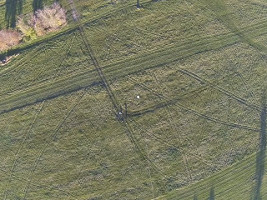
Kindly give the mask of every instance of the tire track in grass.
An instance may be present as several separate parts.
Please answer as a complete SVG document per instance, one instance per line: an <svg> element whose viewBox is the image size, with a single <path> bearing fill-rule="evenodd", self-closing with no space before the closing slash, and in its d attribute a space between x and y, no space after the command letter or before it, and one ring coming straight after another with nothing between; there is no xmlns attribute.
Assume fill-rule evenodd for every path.
<svg viewBox="0 0 267 200"><path fill-rule="evenodd" d="M219 119L210 117L204 114L187 107L182 104L178 102L177 102L173 104L176 105L177 105L182 109L195 115L212 122L227 126L235 128L238 128L255 132L258 132L259 130L259 129L235 123L227 122L224 121ZM170 101L172 101L167 97L165 95L156 93L155 91L143 84L139 83L132 78L128 77L129 80L138 85L144 89L150 92L156 96L161 97L166 102L163 102L163 107L169 104L167 103ZM136 116L140 115L140 111L128 111L129 114L128 115L133 117ZM141 112L142 114L142 111Z"/></svg>
<svg viewBox="0 0 267 200"><path fill-rule="evenodd" d="M144 133L151 138L152 137L154 137L156 141L161 142L159 143L163 143L170 147L173 147L179 149L179 147L174 144L170 143L172 141L165 139L163 139L159 137L152 133L151 134L147 133L149 132L147 129L139 128L143 125L141 125L133 118L128 119L137 125L135 126L143 133ZM213 166L211 162L205 159L200 156L197 156L189 152L188 153L188 154L201 162L210 167L212 167Z"/></svg>
<svg viewBox="0 0 267 200"><path fill-rule="evenodd" d="M171 47L166 49L164 48L160 50L149 52L141 57L136 57L132 58L105 66L103 69L106 70L105 74L112 79L117 78L124 77L124 76L148 69L160 67L190 56L212 50L216 50L235 43L239 41L233 33L229 40L229 34L223 37L222 35L210 38L207 40L198 39L197 41L188 43L188 42L182 45ZM44 100L48 98L53 98L56 96L68 93L69 92L76 91L84 87L88 87L91 83L96 81L96 77L94 75L94 70L88 70L81 73L74 74L70 76L66 76L60 79L55 80L52 84L51 82L42 84L41 86L37 85L36 87L30 88L20 93L11 95L7 98L2 100L0 106L0 114L3 113L12 111L12 110L20 108L24 106L33 104L41 100ZM52 87L49 92L47 90L48 86ZM24 99L28 103L22 103ZM12 104L9 107L8 104Z"/></svg>
<svg viewBox="0 0 267 200"><path fill-rule="evenodd" d="M148 134L149 131L145 130L142 129L140 124L136 122L137 121L132 118L130 120L135 123L139 130L143 132L148 136L151 138L152 137L156 138L156 141L163 143L170 147L174 147L178 149L180 148L173 144L168 143L170 142L170 141L160 138L152 133L153 134ZM199 161L205 165L209 167L213 167L213 165L212 163L205 159L200 155L198 156L193 154L189 152L188 153L189 155L195 159ZM241 177L239 174L238 178L243 177L247 175L245 172ZM206 184L201 190L201 191L205 189L206 188ZM227 181L224 179L222 179L222 181ZM178 196L181 198L181 195ZM187 187L189 186L185 186L183 187ZM245 168L246 170L247 170L247 168ZM252 170L250 169L248 169L248 170ZM186 195L188 195L187 192ZM240 171L243 172L245 171ZM230 179L233 177L229 178ZM237 180L236 178L235 180ZM181 187L180 189L182 189Z"/></svg>
<svg viewBox="0 0 267 200"><path fill-rule="evenodd" d="M93 50L89 42L86 37L83 26L81 25L79 17L79 14L77 14L77 11L73 0L69 0L72 9L74 14L73 17L74 19L79 25L80 34L86 48L86 50L89 56L91 61L92 61L96 71L97 71L98 76L103 84L114 108L116 118L123 123L123 127L125 128L126 134L131 142L135 147L139 155L143 160L148 162L153 169L163 175L161 170L159 170L157 166L148 158L142 146L140 146L129 123L128 122L124 112L121 105L120 105L109 84L104 73L103 72L96 58Z"/></svg>
<svg viewBox="0 0 267 200"><path fill-rule="evenodd" d="M166 106L170 104L174 104L176 102L172 100L167 100L169 101L165 101L167 102L162 104L164 105L156 105L149 107L151 108L143 109L143 114L145 114L145 112L152 112L156 109L158 109ZM237 73L240 77L242 81L244 86L246 87L246 84L243 78L242 78L242 74L239 74L241 73L235 71L233 74L236 74ZM141 111L142 113L141 109L140 111L135 112L137 113L132 113L133 115L137 115L142 114ZM216 120L209 117L208 118L208 119L214 122L216 121ZM204 81L202 79L198 78L197 79L198 81L202 81L202 85ZM217 85L213 82L211 83L209 80L209 84L213 85ZM178 101L182 98L177 98L176 101ZM231 127L236 126L233 124L231 124ZM224 78L227 76L223 77ZM253 93L252 94L254 97ZM207 82L206 80L205 82Z"/></svg>
<svg viewBox="0 0 267 200"><path fill-rule="evenodd" d="M239 164L243 162L242 161L235 164L232 166L231 166L225 170L221 171L223 172L227 171L228 172L223 175L225 176L219 176L223 173L218 172L218 174L214 176L210 176L212 177L205 180L205 178L202 182L202 184L198 184L197 190L198 190L201 192L206 189L209 184L210 186L210 182L214 183L214 180L216 180L215 185L216 188L220 188L220 186L224 186L226 182L229 185L234 184L232 183L245 177L248 177L248 173L253 170L254 166L254 163L252 162L248 162L249 158L251 158L250 156L247 161L246 159L245 161L246 165L242 166L241 169L235 170L233 179L233 172L230 170L229 172L229 169L232 169L234 168L232 167ZM188 194L186 192L182 194L185 196ZM229 177L228 175L229 173ZM220 177L217 177L218 176Z"/></svg>
<svg viewBox="0 0 267 200"><path fill-rule="evenodd" d="M6 199L8 195L7 191L11 183L11 179L12 177L19 158L19 153L20 153L22 149L24 144L26 141L28 137L28 136L32 130L39 115L42 110L44 105L44 100L41 104L40 108L37 111L34 118L29 127L22 141L19 145L19 147L15 154L13 163L11 168L9 172L9 179L6 185L6 190L4 192L4 200L6 200Z"/></svg>
<svg viewBox="0 0 267 200"><path fill-rule="evenodd" d="M71 24L70 26L65 28L60 32L51 33L47 36L42 37L37 39L36 41L29 43L25 43L16 47L12 49L10 49L5 52L0 53L0 57L5 55L9 56L15 54L19 52L24 51L33 47L47 42L47 40L51 40L56 39L66 34L67 34L71 33L79 28L77 24ZM127 1L127 3L121 4L117 7L116 8L100 14L96 14L89 19L86 19L86 18L80 23L87 26L95 23L99 20L110 17L115 14L119 12L136 9L135 8L133 2ZM150 1L143 1L142 3L143 5L147 5L152 3L154 3L149 0Z"/></svg>
<svg viewBox="0 0 267 200"><path fill-rule="evenodd" d="M219 86L215 85L211 82L203 78L202 78L196 74L185 69L179 68L179 70L180 72L189 76L203 84L206 84L218 91L237 101L245 105L250 108L254 109L258 111L260 111L260 106L256 104L250 104L246 99L239 97L233 93Z"/></svg>
<svg viewBox="0 0 267 200"><path fill-rule="evenodd" d="M72 47L74 43L74 39L76 38L75 32L74 31L74 36L71 38L70 45L68 45L65 56L62 58L60 57L61 60L59 65L60 66L56 67L60 69L60 71L54 74L50 79L52 80L56 78L57 74L58 74L64 69L61 69L62 66ZM0 98L11 93L18 92L16 91L21 91L21 89L25 88L25 85L18 87L12 90L5 93L2 93L0 96ZM28 59L28 60L32 60L32 58L35 58L40 54L45 52L50 50L49 49L47 50L47 47L45 47L38 52L32 56L33 57ZM19 68L22 68L21 72L22 71L24 66L27 65L27 62L22 65L18 65ZM28 85L27 84L27 88L36 85L36 83L32 83ZM13 68L9 70L13 70L17 68ZM38 77L40 74L40 73L36 76ZM20 73L20 72L21 71L17 72ZM41 85L40 82L39 85ZM56 58L58 57L57 55ZM0 75L1 77L1 72ZM4 73L3 75L5 75ZM41 82L43 82L42 80Z"/></svg>
<svg viewBox="0 0 267 200"><path fill-rule="evenodd" d="M234 98L242 103L245 103L243 99L239 98L238 98L232 94L228 93L225 92L227 91L221 88L215 87L216 89L220 89L218 90L227 94L233 98ZM194 75L192 76L192 73L190 74L187 72L183 71L183 73L187 73L187 75L190 75L192 77L198 80L200 80L199 77L198 77ZM206 82L207 84L207 81Z"/></svg>
<svg viewBox="0 0 267 200"><path fill-rule="evenodd" d="M9 73L17 69L22 68L22 70L21 70L17 72L20 73L24 69L23 68L27 66L28 63L24 61L27 60L31 60L32 62L32 59L37 57L44 52L46 47L45 47L41 49L42 50L35 48L36 52L33 53L33 56L31 53L31 58L27 58L30 57L28 53L26 55L26 59L21 59L22 61L18 63L15 63L16 66L14 67L9 67L0 71L0 78L9 75L8 73ZM10 95L11 94L16 91L20 91L19 90L17 87L16 89L7 91L5 93L1 93L0 96L0 98L6 96ZM12 81L15 82L18 78L14 80ZM20 56L25 56L24 54ZM46 45L41 45L44 46Z"/></svg>
<svg viewBox="0 0 267 200"><path fill-rule="evenodd" d="M43 156L46 150L49 146L49 141L45 141L45 146L42 148L34 162L32 166L32 169L29 175L30 178L29 179L24 189L24 192L23 199L26 199L27 196L30 188L34 173L37 168L42 156ZM87 90L85 88L83 92L77 99L77 103L76 101L73 106L72 106L68 112L64 117L58 124L54 131L53 132L49 137L53 140L55 139L59 131L63 126L67 119L75 109L81 101L84 96L85 95Z"/></svg>
<svg viewBox="0 0 267 200"><path fill-rule="evenodd" d="M50 187L43 185L41 185L37 183L31 182L32 185L38 187L47 188L49 191L53 190L51 191L56 190L62 192L67 196L70 196L75 197L73 196L72 195L72 194L66 191L59 189L61 188ZM16 180L25 182L26 183L30 180L22 177L19 177L13 174L12 177L12 178ZM6 174L10 173L9 172L0 168L0 172L1 171Z"/></svg>
<svg viewBox="0 0 267 200"><path fill-rule="evenodd" d="M215 184L214 186L220 190L221 186L225 186L226 182L229 187L228 192L225 190L218 193L218 195L221 195L227 193L227 195L229 191L240 187L241 180L246 177L250 178L249 177L248 174L253 174L253 172L252 172L255 168L256 166L256 176L259 180L255 186L257 188L255 193L251 196L258 197L259 195L260 187L262 178L260 178L262 173L262 167L258 167L263 165L267 162L265 160L262 152L265 152L265 147L262 146L266 145L266 137L264 140L264 135L261 139L261 141L264 145L260 145L261 150L259 154L256 155L257 159L256 165L252 160L253 159L254 161L255 154L253 154L247 158L244 159L225 170L212 177L198 183L191 187L199 186L197 188L197 190L201 192L202 194L206 187L207 189L207 184L212 181L212 179L216 180ZM179 194L179 198L183 199L191 195L187 192L186 188L185 191L181 194ZM261 121L265 121L266 116L266 107L263 106L263 110L260 117L265 119ZM266 122L261 123L261 129L267 128L266 127ZM259 131L260 132L263 130ZM217 178L220 177L222 178Z"/></svg>
<svg viewBox="0 0 267 200"><path fill-rule="evenodd" d="M167 116L168 123L173 130L174 132L178 133L177 135L179 143L182 144L182 141L180 137L178 128L177 128L176 124L174 125L173 125L172 121L174 121L173 117L170 111L168 104L164 107L165 113L166 111L168 118ZM187 172L189 181L192 181L192 173L188 162L188 158L186 153L185 153L183 149L179 148L181 151L182 158L184 165L185 168ZM163 95L163 91L161 85L160 85L156 76L152 71L153 74L151 75L153 79L154 78L156 85L159 89L161 94ZM158 96L160 100L162 100L162 96L160 95L156 95Z"/></svg>
<svg viewBox="0 0 267 200"><path fill-rule="evenodd" d="M154 112L157 109L163 108L166 105L173 105L178 101L185 99L191 98L198 93L200 93L209 89L209 86L208 86L204 84L197 88L190 91L175 98L169 98L169 100L164 103L155 104L149 107L143 108L145 109L133 110L129 110L128 116L133 116L143 115L150 112ZM216 79L216 81L213 81L213 83L222 81L223 79L233 75L234 74L228 74L223 77L219 79ZM154 95L158 95L160 94L153 89L150 89L151 93L153 93ZM137 83L141 83L134 79L130 82L134 83L139 82Z"/></svg>
<svg viewBox="0 0 267 200"><path fill-rule="evenodd" d="M255 96L253 91L249 91L248 83L247 82L241 72L238 71L237 67L230 67L232 68L228 71L232 72L230 71L234 71L234 74L238 76L242 83L248 95L252 98L253 98L252 100L253 104L257 104L255 103L256 101ZM235 64L231 62L230 65L235 65Z"/></svg>
<svg viewBox="0 0 267 200"><path fill-rule="evenodd" d="M162 84L159 84L159 83L155 74L152 72L158 88L160 88L160 93L161 95L166 97L166 100L169 99L165 94L164 96ZM212 117L207 117L207 116L203 114L201 115L197 115L198 116L216 123L217 121L218 123L218 119L210 118ZM230 123L220 121L221 124L224 125L228 126L230 125L228 124ZM167 111L167 108L169 112L169 116L171 116L168 105L167 103L165 107ZM190 144L188 145L192 145L193 147L193 145L190 140L189 142ZM211 83L213 86L215 81L213 82L208 82ZM171 117L171 121L174 121L173 117ZM178 115L177 111L178 110L173 110L177 113ZM192 175L190 176L191 178L191 182L192 180ZM202 81L203 84L203 81L202 80L198 80L198 81ZM196 111L193 113L196 115ZM212 164L209 166L213 166ZM235 123L234 126L236 126L236 125ZM229 124L231 125L233 125L233 124ZM234 127L232 126L231 126L229 127ZM178 130L177 127L176 130ZM181 141L181 139L178 140ZM201 158L203 159L202 156ZM160 99L162 99L161 97ZM204 161L203 163L205 163ZM192 157L192 154L191 155ZM187 162L188 164L188 161Z"/></svg>
<svg viewBox="0 0 267 200"><path fill-rule="evenodd" d="M46 46L45 42L44 44L40 44L40 48L35 48L31 53L27 53L19 56L19 58L17 58L11 59L10 63L6 64L4 68L1 70L0 71L0 77L3 76L9 72L11 72L18 68L24 67L26 65L25 61L30 60L36 57L44 51L45 51L45 48L41 48ZM17 66L12 66L15 65Z"/></svg>
<svg viewBox="0 0 267 200"><path fill-rule="evenodd" d="M166 199L176 199L177 195L178 195L181 200L189 197L194 195L196 190L197 192L198 190L198 195L202 195L208 191L207 188L211 187L210 186L210 182L215 183L214 186L216 188L221 188L222 186L229 185L229 187L232 187L232 184L241 179L245 177L248 177L248 173L252 172L252 171L254 167L254 162L251 162L255 155L251 155L246 159L234 164L226 169L217 173L217 174L195 183L187 187L179 189L176 191L171 192L171 195L166 195L170 197L171 198L163 198ZM160 197L156 199L162 199Z"/></svg>
<svg viewBox="0 0 267 200"><path fill-rule="evenodd" d="M202 158L197 158L195 159L202 161L200 159ZM202 162L205 163L205 161ZM212 166L211 164L210 166Z"/></svg>
<svg viewBox="0 0 267 200"><path fill-rule="evenodd" d="M82 167L77 176L78 182L80 186L81 188L82 186L82 184L79 180L82 174L82 172L83 168ZM115 132L116 132L121 129L121 128L120 124L119 127L116 129L112 131ZM90 144L90 140L87 135L85 135L86 139L88 142L88 144ZM93 96L91 97L96 101L94 102L98 103L97 99ZM87 156L84 162L84 165L88 159L88 156ZM133 148L134 152L135 151L137 150ZM93 125L91 122L90 124L93 126ZM149 173L150 175L150 171L149 169ZM88 149L88 146L87 147Z"/></svg>
<svg viewBox="0 0 267 200"><path fill-rule="evenodd" d="M76 36L77 37L75 33L74 31L74 35L71 40L71 44L69 45L68 50L67 50L65 55L61 60L58 68L61 70L57 71L51 79L55 79L62 71L66 69L66 67L62 68L61 68L65 60L68 56L68 55L70 52L74 44L74 40L76 40Z"/></svg>
<svg viewBox="0 0 267 200"><path fill-rule="evenodd" d="M155 199L155 191L152 179L150 166L149 165L147 169L150 182L151 191L153 199L154 197ZM148 144L146 143L144 148L145 152L148 152ZM145 136L144 136L142 131L140 131L140 134L142 138L145 138ZM165 190L166 192L166 188L164 188ZM133 129L134 131L134 128Z"/></svg>
<svg viewBox="0 0 267 200"><path fill-rule="evenodd" d="M82 166L78 173L77 177L76 178L77 181L80 187L82 187L83 183L80 180L82 174L82 170L85 168ZM90 144L92 143L87 135L88 134L84 134L86 140L88 145L86 146L87 148L88 149ZM83 162L83 165L85 165L88 159L88 156L86 156ZM99 103L97 99L96 99L94 95L92 95L92 97L98 105L98 103ZM93 128L94 124L92 122L87 120L87 122L89 122ZM116 132L120 129L122 128L120 127L119 127L113 131ZM89 153L89 149L88 151L87 149L87 153L86 155L90 154ZM92 108L92 106L90 110L93 111ZM93 134L96 135L96 132ZM58 140L60 139L59 137Z"/></svg>
<svg viewBox="0 0 267 200"><path fill-rule="evenodd" d="M214 187L218 189L219 190L226 185L229 185L228 190L231 190L236 188L240 188L240 186L242 179L246 178L249 179L248 174L251 174L255 167L255 163L251 162L250 163L242 167L240 168L242 169L235 170L235 172L230 171L228 177L228 174L227 174L223 176L219 176L219 178L213 178L215 177L222 174L223 173L218 172L218 174L214 176L211 176L211 178L207 178L205 181L205 179L195 184L198 186L196 190L200 191L199 192L199 194L201 194L205 193L205 189L209 187L211 183L214 183ZM188 191L183 192L185 193L179 194L179 197L181 197L181 199L186 198L193 194L188 193ZM231 169L234 167L232 166L231 165L228 169L230 168ZM223 191L219 193L222 193L226 191ZM225 170L221 171L224 172L225 172ZM240 184L235 184L238 183Z"/></svg>
<svg viewBox="0 0 267 200"><path fill-rule="evenodd" d="M233 123L227 123L223 122L220 124L227 125L233 127L238 127L236 126L240 127L241 126ZM161 93L160 95L157 93L155 94L154 90L153 93L154 94L157 96L161 96L161 97L163 96L165 100L166 99L168 98L163 95ZM202 114L200 115L194 111L194 114L197 114L197 116L204 117L206 119L208 118ZM209 116L208 119L213 121L214 122L214 119L210 118ZM188 111L192 112L191 108L189 111L187 107L186 111ZM247 130L247 127L245 126L241 128L246 128ZM253 129L253 131L257 131L259 130ZM149 89L149 88L145 86L146 89ZM218 122L217 119L215 122ZM137 81L134 82L137 83ZM141 84L139 83L138 83L139 85ZM150 91L152 90L148 90ZM167 104L166 106L168 106ZM249 130L251 130L250 128ZM205 163L204 161L203 163Z"/></svg>
<svg viewBox="0 0 267 200"><path fill-rule="evenodd" d="M141 158L151 164L156 171L160 171L154 164L147 156L144 149L138 143L136 138L130 125L126 120L123 113L122 107L119 103L108 82L97 60L91 47L84 34L84 31L82 26L81 25L80 30L81 36L87 49L86 49L95 67L99 77L105 88L113 106L115 113L116 118L123 123L126 133L127 136L130 141L135 147L137 151L137 152Z"/></svg>

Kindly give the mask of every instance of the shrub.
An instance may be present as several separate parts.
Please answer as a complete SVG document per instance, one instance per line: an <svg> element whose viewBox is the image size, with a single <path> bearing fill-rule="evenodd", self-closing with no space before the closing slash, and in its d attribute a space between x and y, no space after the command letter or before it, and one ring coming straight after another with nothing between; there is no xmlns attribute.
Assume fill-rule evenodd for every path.
<svg viewBox="0 0 267 200"><path fill-rule="evenodd" d="M20 43L22 39L22 37L20 33L16 31L12 30L0 30L0 51L2 51L10 48L11 47Z"/></svg>
<svg viewBox="0 0 267 200"><path fill-rule="evenodd" d="M46 34L48 32L56 31L57 30L66 25L67 21L66 16L66 12L63 8L62 9L58 3L54 3L52 6L48 7L46 7L42 10L37 10L33 16L33 18L32 20L34 25L34 29L36 33L38 36Z"/></svg>
<svg viewBox="0 0 267 200"><path fill-rule="evenodd" d="M22 36L19 32L12 30L0 30L0 52L20 43L22 39L27 40L35 39L38 35L39 36L43 35L49 32L55 31L59 29L67 24L66 12L58 3L54 3L54 4L41 10L37 10L34 14L23 15L18 18L17 23L17 28L22 34Z"/></svg>
<svg viewBox="0 0 267 200"><path fill-rule="evenodd" d="M67 24L66 12L58 3L54 3L54 4L41 10L37 10L34 14L34 15L30 14L19 17L17 23L17 27L22 33L26 40L34 39L38 36L41 36L46 34L46 33L58 30Z"/></svg>
<svg viewBox="0 0 267 200"><path fill-rule="evenodd" d="M20 30L24 37L24 40L27 40L36 39L37 35L34 29L34 26L33 19L32 15L31 15L27 14L29 15L20 16L18 19L17 24L17 28Z"/></svg>

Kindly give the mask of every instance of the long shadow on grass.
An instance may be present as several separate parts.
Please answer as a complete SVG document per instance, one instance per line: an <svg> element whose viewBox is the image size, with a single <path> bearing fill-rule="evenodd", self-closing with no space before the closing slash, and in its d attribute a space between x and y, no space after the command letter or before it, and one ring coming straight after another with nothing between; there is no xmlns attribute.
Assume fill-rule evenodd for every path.
<svg viewBox="0 0 267 200"><path fill-rule="evenodd" d="M238 35L241 39L242 40L248 44L261 52L267 53L267 48L263 45L259 43L255 42L249 37L241 31L240 32L240 28L237 27L233 19L233 17L231 17L231 13L227 8L226 4L225 4L224 0L202 0L216 15L217 17L224 25L225 26L234 33Z"/></svg>
<svg viewBox="0 0 267 200"><path fill-rule="evenodd" d="M16 25L16 21L17 15L21 14L22 12L22 10L23 0L6 0L6 5L5 3L6 8L5 11L5 16L6 24L7 28L14 28Z"/></svg>
<svg viewBox="0 0 267 200"><path fill-rule="evenodd" d="M38 10L39 9L43 9L43 0L33 0L33 1L32 5L33 9L34 12Z"/></svg>
<svg viewBox="0 0 267 200"><path fill-rule="evenodd" d="M85 86L79 86L75 88L67 90L63 90L52 94L41 98L38 98L32 101L30 101L27 103L26 103L16 106L3 110L0 110L0 115L3 114L7 113L20 109L45 101L51 100L59 97L62 96L66 95L79 91L90 87L99 86L99 85L102 86L102 83L100 82L94 82Z"/></svg>
<svg viewBox="0 0 267 200"><path fill-rule="evenodd" d="M257 153L256 162L256 167L255 182L255 186L253 191L252 198L254 200L262 200L260 192L261 191L263 176L264 176L265 164L266 145L266 94L265 96L266 93L264 92L262 100L261 122L260 141L259 152Z"/></svg>
<svg viewBox="0 0 267 200"><path fill-rule="evenodd" d="M213 187L211 187L210 192L210 194L208 200L215 200L215 192Z"/></svg>

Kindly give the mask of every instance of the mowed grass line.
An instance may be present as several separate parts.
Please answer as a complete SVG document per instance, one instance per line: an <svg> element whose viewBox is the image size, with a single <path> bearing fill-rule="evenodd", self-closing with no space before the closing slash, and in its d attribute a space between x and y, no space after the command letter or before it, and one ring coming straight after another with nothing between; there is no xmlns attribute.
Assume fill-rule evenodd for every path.
<svg viewBox="0 0 267 200"><path fill-rule="evenodd" d="M15 67L9 67L2 72L0 72L0 75L3 76L8 76L8 72L10 72L14 70L15 68L19 68L23 69L24 66L25 68L26 63L23 64L23 63L25 60L26 59L21 59L20 64L17 63L17 60L14 64L17 66ZM247 27L245 30L251 33L252 35L251 31L253 31L256 29L260 29L258 28L264 27L266 26L266 22L264 21L251 27ZM35 58L36 56L36 54L35 54L31 56L27 56L32 54L30 53L25 55L28 60L31 60ZM13 90L10 90L6 93L9 95L14 92L14 88ZM190 38L189 41L194 41L194 39L198 40L199 38ZM37 51L37 55L41 52L45 50L43 49L39 50L41 51ZM16 90L21 90L24 88L22 88L23 86L20 87L15 89ZM124 61L128 63L130 62L128 61L132 59L128 59ZM28 86L34 85L37 86L37 84L35 83L33 83ZM74 37L71 35L75 33L75 32L71 34L67 37ZM120 62L116 63L119 64L123 63L123 61L122 61ZM165 46L162 50L166 49L167 47ZM49 44L50 47L54 46L51 44ZM154 52L153 51L146 53L148 54L152 52ZM185 44L183 43L181 43L181 46ZM200 39L206 39L205 37L203 38ZM1 96L4 95L6 94L1 94ZM209 38L211 37L207 37L207 39ZM173 44L172 46L169 47L173 47ZM147 56L145 55L144 55L142 56Z"/></svg>
<svg viewBox="0 0 267 200"><path fill-rule="evenodd" d="M40 48L35 48L32 54L32 52L31 52L22 57L23 59L18 60L13 67L6 68L6 70L0 71L0 78L4 78L6 76L10 76L9 74L14 72L16 69L15 73L22 74L24 69L27 65L28 64L27 60L34 62L36 58L37 60L39 55L47 51L47 45L41 45ZM65 55L62 55L64 56L58 55L54 57L58 57L60 61L58 66L59 70L54 73L53 74L50 79L55 79L56 81L56 77L67 67L63 67L65 59L68 57L68 54L73 47L74 45L74 40L76 39L76 35L73 35L70 40L70 44L67 43L65 44L66 50L63 51ZM21 91L26 86L20 84L19 87L14 88L11 92L11 90L4 92L1 93L0 98L6 96L7 96L18 91ZM27 88L28 88L37 84L33 81L27 84ZM47 78L40 81L38 85L42 85L47 79ZM12 76L12 80L16 81L16 77ZM77 64L76 62L73 64L74 68ZM34 76L38 78L38 74Z"/></svg>
<svg viewBox="0 0 267 200"><path fill-rule="evenodd" d="M259 27L252 26L254 27L251 27L255 30ZM98 21L102 18L98 18L100 19L96 21ZM93 28L95 27L91 27L89 28ZM261 23L257 24L260 25L260 24ZM119 5L119 4L118 3L118 5ZM114 9L115 9L115 8L114 7ZM248 27L247 26L247 28L248 28ZM10 67L10 69L11 69L11 68Z"/></svg>
<svg viewBox="0 0 267 200"><path fill-rule="evenodd" d="M59 191L63 194L67 196L71 196L73 195L69 193L69 192L56 187L50 186L49 186L35 182L31 181L31 185L34 186L41 188L45 188L46 189L49 191ZM11 181L17 180L15 181L20 181L24 184L28 184L26 183L30 180L29 179L12 174L11 179ZM10 172L0 168L0 171L3 173L7 174Z"/></svg>
<svg viewBox="0 0 267 200"><path fill-rule="evenodd" d="M174 62L180 59L188 57L197 54L212 50L216 50L221 48L241 42L239 37L233 33L225 34L191 41L181 44L176 44L170 47L164 48L153 52L149 52L141 56L105 66L102 69L108 79L114 79L138 72L146 69L158 67ZM82 73L72 75L64 77L52 82L42 84L14 94L5 99L1 99L0 109L0 113L4 113L28 105L58 96L82 89L91 85L99 84L99 79L97 78L95 70L88 70ZM260 25L260 32L254 31L250 32L254 37L258 34L261 34L267 30L262 28L266 26L266 22Z"/></svg>
<svg viewBox="0 0 267 200"><path fill-rule="evenodd" d="M157 97L162 99L161 103L156 103L140 110L136 110L136 111L129 110L128 113L129 117L133 117L138 116L145 114L149 112L153 112L157 109L164 108L162 107L167 107L170 105L175 105L178 107L182 110L184 110L209 121L223 125L235 128L248 130L254 132L258 132L261 130L256 128L245 125L224 121L218 118L214 118L206 115L190 108L185 106L181 103L178 101L182 99L181 98L173 99L168 98L167 96L161 93L156 93L153 89L146 86L137 82L134 82L144 89L147 90L153 94Z"/></svg>
<svg viewBox="0 0 267 200"><path fill-rule="evenodd" d="M192 199L196 193L199 199L207 198L209 193L210 188L213 186L216 194L216 199L222 199L229 200L235 198L238 193L242 194L242 190L252 191L253 182L252 179L256 169L255 166L256 154L252 154L252 155L248 157L226 169L217 173L206 179L180 189L173 191L166 195L155 199L172 199L187 200Z"/></svg>
<svg viewBox="0 0 267 200"><path fill-rule="evenodd" d="M14 160L11 168L9 174L9 181L7 183L6 188L10 187L9 186L8 184L10 184L12 179L13 174L17 164L17 162L19 158L20 151L22 150L23 146L27 139L34 126L39 114L42 110L44 105L44 102L42 102L40 106L36 112L32 122L31 123L26 132L21 143L20 144L18 150L16 151ZM5 193L5 200L7 196L7 191L3 192Z"/></svg>

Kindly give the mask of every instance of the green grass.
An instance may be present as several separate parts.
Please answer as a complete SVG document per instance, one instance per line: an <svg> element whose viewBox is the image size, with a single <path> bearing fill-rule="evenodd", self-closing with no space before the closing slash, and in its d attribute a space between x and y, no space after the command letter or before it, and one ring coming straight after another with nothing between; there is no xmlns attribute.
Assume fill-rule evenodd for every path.
<svg viewBox="0 0 267 200"><path fill-rule="evenodd" d="M221 199L225 200L236 199L251 199L253 192L253 186L251 183L253 182L255 170L255 163L256 157L254 153L253 155L247 157L241 161L226 169L204 180L199 182L175 191L171 192L165 196L160 197L156 199L177 199L186 200L184 199L192 200L195 194L199 199L208 199L210 192L210 188L214 187L215 195L215 199ZM262 199L266 199L266 179L264 177L262 187Z"/></svg>
<svg viewBox="0 0 267 200"><path fill-rule="evenodd" d="M193 199L193 195L197 193L199 199L206 199L213 185L217 199L250 199L254 185L253 179L255 172L255 153L258 148L259 140L261 97L266 84L266 40L267 34L266 7L256 0L194 0L142 1L142 9L136 10L135 1L119 1L115 4L105 1L74 1L82 17L81 22L86 37L93 49L104 74L118 102L123 108L126 103L128 113L127 126L116 118L114 108L91 60L77 25L71 21L71 12L66 0L62 4L68 11L69 24L64 30L37 39L8 51L8 54L19 53L11 62L0 68L0 151L0 197L5 199L154 199L158 197L162 199ZM28 0L24 5L24 12L31 12L31 5ZM265 189L265 177L261 195L265 195ZM4 12L0 11L0 19L4 18ZM1 27L4 22L0 20Z"/></svg>

